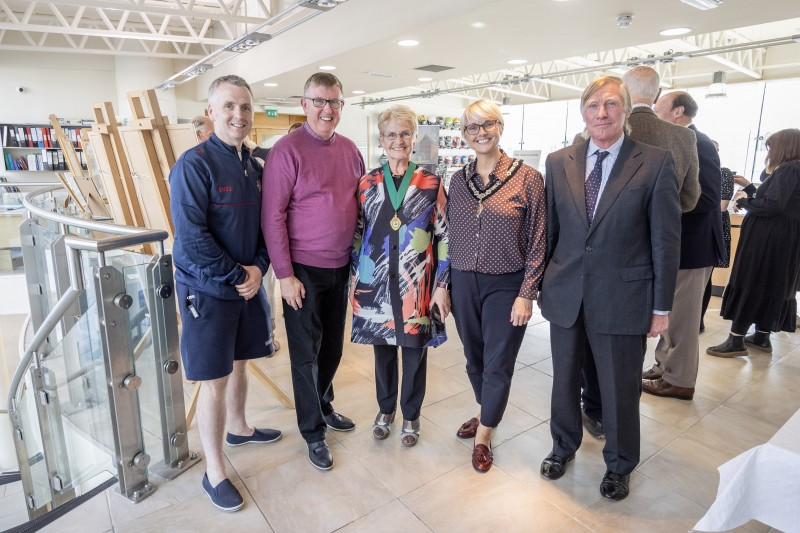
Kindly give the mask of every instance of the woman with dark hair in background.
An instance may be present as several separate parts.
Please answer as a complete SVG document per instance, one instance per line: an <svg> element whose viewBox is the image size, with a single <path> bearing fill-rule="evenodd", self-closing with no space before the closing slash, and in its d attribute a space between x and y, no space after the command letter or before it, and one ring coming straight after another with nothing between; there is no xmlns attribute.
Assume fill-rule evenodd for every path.
<svg viewBox="0 0 800 533"><path fill-rule="evenodd" d="M730 281L724 292L721 315L732 322L730 335L724 343L706 349L709 356L732 357L748 354L747 345L759 351L771 352L770 331L795 331L797 306L795 297L800 265L800 129L785 129L772 134L765 143L768 150L765 173L753 198L748 198L745 192L737 192L735 209L744 208L747 212L742 224L741 235L734 262ZM753 323L757 328L754 334L745 336Z"/></svg>

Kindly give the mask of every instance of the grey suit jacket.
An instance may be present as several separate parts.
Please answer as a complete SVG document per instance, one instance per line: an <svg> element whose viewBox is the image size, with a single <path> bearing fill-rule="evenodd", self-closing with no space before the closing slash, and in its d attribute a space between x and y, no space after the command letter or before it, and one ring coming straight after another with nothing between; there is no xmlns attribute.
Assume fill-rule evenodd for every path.
<svg viewBox="0 0 800 533"><path fill-rule="evenodd" d="M697 146L697 142L693 132L687 128L662 120L648 107L635 107L628 120L632 130L630 135L633 140L671 151L673 155L675 169L679 185L679 194L682 212L691 211L696 205L701 193L699 181L699 168Z"/></svg>
<svg viewBox="0 0 800 533"><path fill-rule="evenodd" d="M584 186L587 142L570 146L549 155L546 161L546 192L548 208L548 251L541 296L543 317L565 329L574 325L582 305L587 325L595 332L622 335L643 335L649 331L653 310L671 311L679 263L681 216L677 181L671 154L667 151L636 142L626 137L597 206L591 228L587 222Z"/></svg>

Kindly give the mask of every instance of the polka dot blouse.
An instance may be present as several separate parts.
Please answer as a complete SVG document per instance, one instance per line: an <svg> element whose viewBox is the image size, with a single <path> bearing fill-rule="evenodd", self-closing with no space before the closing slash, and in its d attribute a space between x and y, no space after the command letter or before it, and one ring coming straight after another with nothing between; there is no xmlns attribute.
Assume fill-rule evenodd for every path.
<svg viewBox="0 0 800 533"><path fill-rule="evenodd" d="M489 183L484 187L481 177L475 170L475 162L465 166L452 177L448 195L447 212L451 266L459 270L491 274L506 274L525 269L524 280L519 293L520 297L534 300L539 289L543 272L546 248L546 203L543 177L538 171L503 154L490 175ZM486 194L480 202L477 197ZM473 186L471 191L469 179Z"/></svg>

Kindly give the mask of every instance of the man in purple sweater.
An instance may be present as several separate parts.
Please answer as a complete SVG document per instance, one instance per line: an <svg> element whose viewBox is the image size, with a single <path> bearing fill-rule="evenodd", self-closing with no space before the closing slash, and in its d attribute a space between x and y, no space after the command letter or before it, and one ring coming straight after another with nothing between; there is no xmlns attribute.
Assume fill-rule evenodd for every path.
<svg viewBox="0 0 800 533"><path fill-rule="evenodd" d="M335 133L344 103L341 82L331 73L315 73L305 84L302 106L307 117L305 125L282 138L271 149L264 171L265 193L262 200L262 228L270 258L281 289L291 364L294 395L299 429L308 446L308 458L317 469L328 470L334 465L325 439L326 428L341 431L351 431L356 427L352 420L334 411L332 382L342 356L348 287L349 261L357 218L356 190L359 178L366 173L363 159L353 141Z"/></svg>

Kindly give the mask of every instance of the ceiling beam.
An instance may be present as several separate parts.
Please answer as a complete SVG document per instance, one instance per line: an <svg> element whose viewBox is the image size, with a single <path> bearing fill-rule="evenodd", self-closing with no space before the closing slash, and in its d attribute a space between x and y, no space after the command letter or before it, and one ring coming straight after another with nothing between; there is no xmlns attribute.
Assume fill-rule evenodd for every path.
<svg viewBox="0 0 800 533"><path fill-rule="evenodd" d="M68 26L51 26L39 24L23 24L8 22L0 22L0 30L5 30L66 35L84 35L92 37L99 37L119 39L135 39L155 41L180 42L221 46L228 44L229 40L169 34L150 33L135 31L107 30L96 28L72 28Z"/></svg>
<svg viewBox="0 0 800 533"><path fill-rule="evenodd" d="M251 24L257 24L270 16L268 7L259 1L258 6L260 12L259 16L245 16L232 13L225 9L208 6L203 7L193 6L194 2L187 2L176 0L176 7L165 7L163 2L154 3L148 2L122 4L118 2L107 0L66 0L47 0L47 2L36 2L59 5L74 6L78 5L95 8L112 10L117 12L121 10L125 11L164 15L197 19L203 19L223 21L234 23Z"/></svg>

